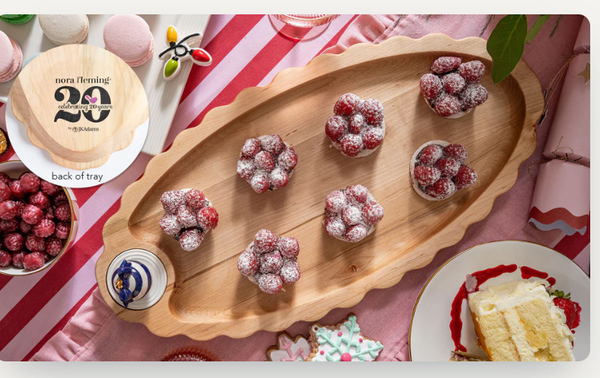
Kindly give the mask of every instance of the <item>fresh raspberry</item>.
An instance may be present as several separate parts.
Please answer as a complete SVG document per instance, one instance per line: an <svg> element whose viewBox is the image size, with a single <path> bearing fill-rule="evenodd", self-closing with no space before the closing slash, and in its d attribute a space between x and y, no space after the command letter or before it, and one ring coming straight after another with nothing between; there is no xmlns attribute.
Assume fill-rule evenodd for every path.
<svg viewBox="0 0 600 378"><path fill-rule="evenodd" d="M367 228L363 225L359 224L351 227L347 230L345 236L346 240L352 243L354 243L358 242L366 237L367 233Z"/></svg>
<svg viewBox="0 0 600 378"><path fill-rule="evenodd" d="M277 155L282 152L285 145L281 137L277 134L268 135L262 136L258 139L260 140L262 149L269 153L273 155Z"/></svg>
<svg viewBox="0 0 600 378"><path fill-rule="evenodd" d="M263 171L258 171L252 176L250 184L253 190L257 193L263 193L267 191L270 187L270 182L269 177L267 173Z"/></svg>
<svg viewBox="0 0 600 378"><path fill-rule="evenodd" d="M44 265L46 261L45 260L44 254L39 251L35 251L26 255L23 260L23 265L26 270L35 270L40 268Z"/></svg>
<svg viewBox="0 0 600 378"><path fill-rule="evenodd" d="M422 95L429 101L435 100L439 96L442 91L443 86L442 82L438 76L429 73L425 74L421 77L420 83L420 87Z"/></svg>
<svg viewBox="0 0 600 378"><path fill-rule="evenodd" d="M347 226L351 226L359 224L363 222L364 221L363 216L361 211L358 207L354 206L347 206L342 212L342 218L344 222Z"/></svg>
<svg viewBox="0 0 600 378"><path fill-rule="evenodd" d="M458 73L465 79L467 83L479 83L483 76L485 71L485 67L483 63L477 60L463 63L458 67Z"/></svg>
<svg viewBox="0 0 600 378"><path fill-rule="evenodd" d="M12 255L6 251L0 250L0 267L5 267L11 264L12 260Z"/></svg>
<svg viewBox="0 0 600 378"><path fill-rule="evenodd" d="M456 187L454 183L450 179L446 178L441 178L433 185L436 195L435 197L439 199L444 199L448 198L453 195L456 191Z"/></svg>
<svg viewBox="0 0 600 378"><path fill-rule="evenodd" d="M0 219L12 219L18 215L19 208L15 202L11 200L7 200L0 202Z"/></svg>
<svg viewBox="0 0 600 378"><path fill-rule="evenodd" d="M356 113L348 117L348 128L349 132L356 134L359 134L365 126L365 119L363 115L359 113Z"/></svg>
<svg viewBox="0 0 600 378"><path fill-rule="evenodd" d="M19 251L12 254L12 265L18 268L24 268L23 262L25 257L27 253L23 251Z"/></svg>
<svg viewBox="0 0 600 378"><path fill-rule="evenodd" d="M68 238L70 231L70 224L64 223L65 222L60 222L56 224L55 229L55 234L59 239L63 239L64 240Z"/></svg>
<svg viewBox="0 0 600 378"><path fill-rule="evenodd" d="M18 199L14 201L16 203L18 210L17 216L22 218L22 214L23 210L27 204L23 199Z"/></svg>
<svg viewBox="0 0 600 378"><path fill-rule="evenodd" d="M25 194L23 193L20 180L14 180L9 183L9 185L10 191L12 195L13 198L23 198ZM2 189L0 189L0 198L4 198L4 192L3 194ZM0 185L1 188L3 186L1 185Z"/></svg>
<svg viewBox="0 0 600 378"><path fill-rule="evenodd" d="M255 163L258 168L268 172L272 171L275 167L275 160L272 154L266 151L261 151L256 155L255 159Z"/></svg>
<svg viewBox="0 0 600 378"><path fill-rule="evenodd" d="M255 138L249 138L251 139L247 139L242 148L241 151L242 156L246 157L251 158L255 157L258 152L260 152L261 148L261 143L259 139Z"/></svg>
<svg viewBox="0 0 600 378"><path fill-rule="evenodd" d="M325 219L323 224L326 231L330 236L341 237L345 234L346 230L346 226L340 216L332 216Z"/></svg>
<svg viewBox="0 0 600 378"><path fill-rule="evenodd" d="M204 239L204 235L199 230L195 229L190 229L183 232L179 238L179 242L182 249L186 251L191 251L195 250L200 246Z"/></svg>
<svg viewBox="0 0 600 378"><path fill-rule="evenodd" d="M283 169L279 167L276 167L271 173L270 171L269 178L270 182L274 189L279 189L283 188L288 185L289 180L289 176L286 170Z"/></svg>
<svg viewBox="0 0 600 378"><path fill-rule="evenodd" d="M31 225L34 225L38 223L44 216L44 214L42 210L35 206L30 204L27 204L23 209L21 213L21 216L22 220Z"/></svg>
<svg viewBox="0 0 600 378"><path fill-rule="evenodd" d="M371 125L378 126L382 124L384 118L383 107L382 103L376 99L367 99L360 105L359 110L364 117L367 123Z"/></svg>
<svg viewBox="0 0 600 378"><path fill-rule="evenodd" d="M54 257L50 255L45 252L42 252L42 253L44 257L44 261L47 262L51 261L53 258Z"/></svg>
<svg viewBox="0 0 600 378"><path fill-rule="evenodd" d="M447 146L446 146L444 150L445 155L449 158L451 158L459 162L464 162L467 158L468 157L467 152L464 146L456 144L451 144Z"/></svg>
<svg viewBox="0 0 600 378"><path fill-rule="evenodd" d="M461 111L461 104L460 100L456 97L451 95L441 95L441 98L435 102L434 107L434 111L439 115L443 117L448 117L456 114Z"/></svg>
<svg viewBox="0 0 600 378"><path fill-rule="evenodd" d="M424 190L427 195L433 198L435 198L437 197L437 193L436 193L434 185L430 185L426 187L425 188Z"/></svg>
<svg viewBox="0 0 600 378"><path fill-rule="evenodd" d="M39 191L29 197L29 203L36 206L41 209L43 210L49 207L50 205L50 201L48 197L43 192ZM67 207L68 209L68 204Z"/></svg>
<svg viewBox="0 0 600 378"><path fill-rule="evenodd" d="M348 132L349 126L348 122L344 117L337 115L333 115L335 116L330 117L326 124L325 128L325 132L329 139L333 142L337 141L344 135Z"/></svg>
<svg viewBox="0 0 600 378"><path fill-rule="evenodd" d="M243 276L249 277L254 276L258 272L259 268L259 261L257 255L253 252L249 250L246 250L239 256L238 261L238 269Z"/></svg>
<svg viewBox="0 0 600 378"><path fill-rule="evenodd" d="M190 228L195 227L198 225L195 211L189 207L185 205L181 205L177 212L177 222L184 228Z"/></svg>
<svg viewBox="0 0 600 378"><path fill-rule="evenodd" d="M419 158L419 163L422 165L435 165L437 161L443 157L444 151L442 147L438 145L432 144L422 149Z"/></svg>
<svg viewBox="0 0 600 378"><path fill-rule="evenodd" d="M358 110L358 106L361 104L362 100L356 95L351 93L348 93L341 96L337 101L334 107L334 114L342 116L346 116L350 115L354 113Z"/></svg>
<svg viewBox="0 0 600 378"><path fill-rule="evenodd" d="M185 201L185 195L184 191L180 190L174 190L163 193L160 200L164 209L166 213L171 214L176 214L179 208Z"/></svg>
<svg viewBox="0 0 600 378"><path fill-rule="evenodd" d="M445 90L448 94L452 95L456 95L462 91L466 87L466 82L464 78L457 73L450 73L442 77L442 82Z"/></svg>
<svg viewBox="0 0 600 378"><path fill-rule="evenodd" d="M160 227L164 233L168 234L166 235L176 236L181 232L182 226L177 220L177 216L173 214L165 214L161 219L159 223Z"/></svg>
<svg viewBox="0 0 600 378"><path fill-rule="evenodd" d="M195 189L191 189L186 192L184 196L185 201L186 205L192 209L197 211L206 206L206 198L203 192L199 190Z"/></svg>
<svg viewBox="0 0 600 378"><path fill-rule="evenodd" d="M281 255L278 251L275 251L262 254L258 257L259 261L259 272L263 274L270 273L279 274L280 270L283 265L283 259Z"/></svg>
<svg viewBox="0 0 600 378"><path fill-rule="evenodd" d="M468 166L464 165L460 167L460 168L457 174L454 179L457 191L463 189L475 183L478 177L477 172Z"/></svg>
<svg viewBox="0 0 600 378"><path fill-rule="evenodd" d="M2 219L4 220L0 220L0 230L5 233L9 233L14 232L19 228L19 221L15 219L6 220Z"/></svg>
<svg viewBox="0 0 600 378"><path fill-rule="evenodd" d="M254 244L253 249L257 254L261 254L270 252L274 251L277 247L279 241L279 237L271 231L264 229L260 229L256 234L254 240Z"/></svg>
<svg viewBox="0 0 600 378"><path fill-rule="evenodd" d="M19 227L20 231L24 234L26 234L30 232L33 226L23 220L21 220L19 224Z"/></svg>
<svg viewBox="0 0 600 378"><path fill-rule="evenodd" d="M369 127L363 135L363 144L366 149L374 149L378 147L382 142L385 136L384 128L378 127Z"/></svg>
<svg viewBox="0 0 600 378"><path fill-rule="evenodd" d="M239 177L245 180L251 179L254 174L256 170L256 166L254 160L254 159L243 157L238 160L237 167L237 173Z"/></svg>
<svg viewBox="0 0 600 378"><path fill-rule="evenodd" d="M462 107L466 109L473 108L483 103L487 100L488 96L488 92L486 88L479 84L469 84L460 95L460 100Z"/></svg>
<svg viewBox="0 0 600 378"><path fill-rule="evenodd" d="M279 292L282 288L283 282L280 276L276 274L264 274L259 277L258 281L258 285L261 290L262 291L267 294L275 294Z"/></svg>
<svg viewBox="0 0 600 378"><path fill-rule="evenodd" d="M28 234L26 238L25 243L26 248L33 252L37 252L35 251L41 252L45 250L45 240L32 234Z"/></svg>
<svg viewBox="0 0 600 378"><path fill-rule="evenodd" d="M347 134L339 140L340 149L343 154L349 157L356 157L363 149L363 142L361 136L356 134Z"/></svg>
<svg viewBox="0 0 600 378"><path fill-rule="evenodd" d="M414 170L414 175L420 185L425 187L429 185L433 185L436 181L440 179L441 173L437 168L430 166L417 166Z"/></svg>
<svg viewBox="0 0 600 378"><path fill-rule="evenodd" d="M461 62L461 58L457 57L446 56L444 57L440 57L434 61L431 67L431 71L436 74L443 74L452 71L456 69L460 66Z"/></svg>
<svg viewBox="0 0 600 378"><path fill-rule="evenodd" d="M5 235L3 240L5 248L9 250L14 252L16 251L20 251L23 247L24 243L22 234L17 233L10 233L6 235Z"/></svg>
<svg viewBox="0 0 600 378"><path fill-rule="evenodd" d="M197 217L198 226L205 232L213 229L217 227L219 219L219 216L215 208L210 206L207 206L198 212Z"/></svg>
<svg viewBox="0 0 600 378"><path fill-rule="evenodd" d="M283 258L288 259L294 259L299 255L300 249L299 243L297 239L293 237L280 237L277 248L281 254Z"/></svg>
<svg viewBox="0 0 600 378"><path fill-rule="evenodd" d="M4 172L0 172L0 182L6 184L4 185L9 185L9 184L12 180L9 175Z"/></svg>
<svg viewBox="0 0 600 378"><path fill-rule="evenodd" d="M23 193L34 193L38 191L40 187L41 184L40 179L37 175L34 174L29 172L30 173L25 173L20 177L21 185Z"/></svg>
<svg viewBox="0 0 600 378"><path fill-rule="evenodd" d="M10 182L8 185L3 183L4 182L0 182L0 202L11 199L11 195L12 197L14 195L10 187ZM22 192L21 195L22 197ZM17 197L19 196L14 196Z"/></svg>
<svg viewBox="0 0 600 378"><path fill-rule="evenodd" d="M329 193L326 199L326 208L328 212L333 213L340 213L343 209L347 207L347 198L345 194L341 191L334 191Z"/></svg>
<svg viewBox="0 0 600 378"><path fill-rule="evenodd" d="M460 163L452 158L443 158L438 161L435 166L440 170L442 178L453 178L457 174L460 167Z"/></svg>
<svg viewBox="0 0 600 378"><path fill-rule="evenodd" d="M56 207L57 206L63 203L68 203L68 199L66 193L63 191L61 191L59 192L53 196L53 203Z"/></svg>
<svg viewBox="0 0 600 378"><path fill-rule="evenodd" d="M295 261L286 261L283 265L280 272L280 276L284 284L292 284L298 281L301 275L300 270L299 264Z"/></svg>
<svg viewBox="0 0 600 378"><path fill-rule="evenodd" d="M351 185L345 189L345 194L351 202L357 204L366 203L368 198L369 191L365 186L361 185Z"/></svg>
<svg viewBox="0 0 600 378"><path fill-rule="evenodd" d="M370 225L374 225L380 222L384 215L384 211L382 206L378 203L374 203L366 204L362 210L363 218L365 219L366 223Z"/></svg>
<svg viewBox="0 0 600 378"><path fill-rule="evenodd" d="M57 206L54 211L54 214L57 219L64 222L67 222L71 220L71 211L70 207L68 203L64 203L62 204Z"/></svg>
<svg viewBox="0 0 600 378"><path fill-rule="evenodd" d="M32 231L33 235L34 235L41 238L46 238L54 234L55 230L55 225L53 221L46 219L42 219L39 223L33 226Z"/></svg>
<svg viewBox="0 0 600 378"><path fill-rule="evenodd" d="M52 207L48 207L44 212L44 219L48 219L53 220L55 217L54 210Z"/></svg>
<svg viewBox="0 0 600 378"><path fill-rule="evenodd" d="M63 247L63 241L54 236L50 236L46 241L46 247L45 251L48 255L52 256L56 256L62 251Z"/></svg>
<svg viewBox="0 0 600 378"><path fill-rule="evenodd" d="M279 166L285 170L290 171L295 168L298 162L298 157L295 151L292 147L288 147L279 155L278 160Z"/></svg>
<svg viewBox="0 0 600 378"><path fill-rule="evenodd" d="M61 191L61 187L48 182L44 180L41 180L41 185L40 183L41 191L44 193L49 196L52 196L56 194L60 191Z"/></svg>

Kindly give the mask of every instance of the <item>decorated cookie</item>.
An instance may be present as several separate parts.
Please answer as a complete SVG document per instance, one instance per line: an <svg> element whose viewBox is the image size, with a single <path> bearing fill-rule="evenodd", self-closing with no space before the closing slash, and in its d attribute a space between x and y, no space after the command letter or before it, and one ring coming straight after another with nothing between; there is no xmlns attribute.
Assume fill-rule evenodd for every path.
<svg viewBox="0 0 600 378"><path fill-rule="evenodd" d="M293 147L284 142L280 136L276 134L265 135L254 138L247 139L241 149L237 166L237 173L239 177L247 181L256 193L263 193L269 190L274 190L283 188L287 186L295 168L298 162L298 157Z"/></svg>
<svg viewBox="0 0 600 378"><path fill-rule="evenodd" d="M424 74L421 78L420 83L421 94L431 109L437 114L443 117L452 119L461 117L487 100L488 94L486 88L479 84L485 71L485 66L481 61L475 60L463 63L460 57L444 56L435 60L431 67L431 73Z"/></svg>
<svg viewBox="0 0 600 378"><path fill-rule="evenodd" d="M359 242L374 231L375 227L380 222L384 215L383 207L376 201L367 188L361 185L351 185L344 189L331 192L326 198L326 217L323 223L325 230L329 235L341 240L353 243Z"/></svg>
<svg viewBox="0 0 600 378"><path fill-rule="evenodd" d="M434 140L424 144L417 149L413 155L410 165L410 174L414 190L422 197L430 201L441 201L449 198L455 193L460 190L468 187L475 183L478 177L477 172L467 165L467 152L464 146L456 144L451 144L445 141L439 140Z"/></svg>
<svg viewBox="0 0 600 378"><path fill-rule="evenodd" d="M313 350L306 361L339 361L346 362L355 361L370 362L376 359L384 347L379 341L375 341L367 338L362 335L355 314L350 314L346 321L334 326L322 326L316 323L310 327L310 343Z"/></svg>
<svg viewBox="0 0 600 378"><path fill-rule="evenodd" d="M159 58L166 60L163 70L163 78L167 80L171 80L179 73L182 63L187 60L191 60L195 64L201 66L208 66L212 64L212 57L207 51L199 47L203 36L200 32L188 35L180 39L176 27L172 25L167 28L166 38L167 48L159 54Z"/></svg>
<svg viewBox="0 0 600 378"><path fill-rule="evenodd" d="M160 227L165 234L172 236L179 241L181 248L187 251L193 251L200 247L207 233L218 226L219 215L213 205L205 196L202 191L195 189L187 189L185 190L176 190L165 192L160 198L165 213L159 223Z"/></svg>
<svg viewBox="0 0 600 378"><path fill-rule="evenodd" d="M301 335L299 335L293 338L286 332L279 332L277 338L278 344L270 347L267 351L267 357L269 361L286 362L299 362L306 361L312 349L308 342L308 340Z"/></svg>
<svg viewBox="0 0 600 378"><path fill-rule="evenodd" d="M327 122L325 128L325 132L332 144L332 146L341 151L343 155L353 158L367 156L374 152L381 144L385 136L385 126L383 108L381 102L375 99L362 100L356 94L348 93L341 96L336 103L334 107L334 114Z"/></svg>

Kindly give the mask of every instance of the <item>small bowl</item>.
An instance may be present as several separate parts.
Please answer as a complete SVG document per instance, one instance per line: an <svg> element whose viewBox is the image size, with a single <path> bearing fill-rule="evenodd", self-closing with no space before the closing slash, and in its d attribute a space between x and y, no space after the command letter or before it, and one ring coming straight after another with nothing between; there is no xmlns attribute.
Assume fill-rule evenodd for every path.
<svg viewBox="0 0 600 378"><path fill-rule="evenodd" d="M74 244L77 233L79 220L79 208L74 194L71 189L62 187L67 196L71 211L71 226L70 233L61 252L51 260L47 262L39 269L30 271L10 265L6 267L0 267L0 274L10 276L24 276L33 274L41 271L49 267L61 258L64 253ZM10 160L12 161L0 162L0 172L4 172L14 179L20 177L22 174L30 171L21 161L17 160Z"/></svg>

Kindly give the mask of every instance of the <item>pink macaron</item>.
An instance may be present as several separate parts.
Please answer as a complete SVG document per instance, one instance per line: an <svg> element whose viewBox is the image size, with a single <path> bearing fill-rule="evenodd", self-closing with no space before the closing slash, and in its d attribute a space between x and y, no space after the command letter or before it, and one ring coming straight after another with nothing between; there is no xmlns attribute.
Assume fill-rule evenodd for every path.
<svg viewBox="0 0 600 378"><path fill-rule="evenodd" d="M21 70L23 62L23 55L19 44L14 40L6 35L4 32L0 31L0 83L12 80Z"/></svg>
<svg viewBox="0 0 600 378"><path fill-rule="evenodd" d="M154 39L149 27L144 19L136 15L115 15L108 20L105 25L103 35L105 45L107 50L117 55L133 68L142 65L152 58L154 49Z"/></svg>

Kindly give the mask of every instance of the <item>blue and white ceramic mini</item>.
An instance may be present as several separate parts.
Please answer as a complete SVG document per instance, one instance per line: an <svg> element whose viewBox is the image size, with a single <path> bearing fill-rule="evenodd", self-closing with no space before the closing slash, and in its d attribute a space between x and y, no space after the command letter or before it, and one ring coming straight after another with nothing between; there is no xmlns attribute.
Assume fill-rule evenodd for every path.
<svg viewBox="0 0 600 378"><path fill-rule="evenodd" d="M112 276L113 289L118 293L119 299L123 306L127 309L131 302L142 299L148 292L151 288L152 282L152 276L146 265L137 261L129 260L131 261L123 260L121 264L114 272Z"/></svg>

